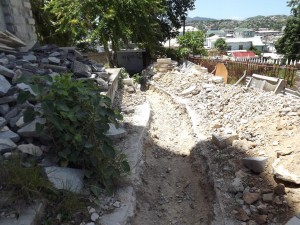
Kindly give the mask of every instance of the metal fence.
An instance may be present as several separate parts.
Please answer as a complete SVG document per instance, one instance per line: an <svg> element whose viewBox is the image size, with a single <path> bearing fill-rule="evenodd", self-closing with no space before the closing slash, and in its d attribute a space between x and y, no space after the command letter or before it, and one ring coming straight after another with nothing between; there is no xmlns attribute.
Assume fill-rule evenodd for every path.
<svg viewBox="0 0 300 225"><path fill-rule="evenodd" d="M273 77L281 78L287 81L288 86L292 87L295 83L297 69L297 65L288 65L282 66L277 64L273 64L266 62L255 62L249 60L241 61L217 60L210 59L204 58L190 57L190 61L194 63L202 66L207 68L209 73L214 70L217 63L224 63L228 71L228 83L233 83L239 79L243 74L246 69L246 75L250 76L253 74L258 74Z"/></svg>

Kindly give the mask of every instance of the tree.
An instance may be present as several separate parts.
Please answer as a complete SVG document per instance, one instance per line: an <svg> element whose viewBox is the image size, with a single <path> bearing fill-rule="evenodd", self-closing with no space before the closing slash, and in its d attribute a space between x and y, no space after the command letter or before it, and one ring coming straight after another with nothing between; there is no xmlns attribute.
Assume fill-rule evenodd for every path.
<svg viewBox="0 0 300 225"><path fill-rule="evenodd" d="M206 51L204 48L204 44L205 34L201 31L197 31L195 32L188 32L183 35L178 37L177 40L180 46L179 50L184 58L188 56L190 54L195 55L199 54L202 55L206 55Z"/></svg>
<svg viewBox="0 0 300 225"><path fill-rule="evenodd" d="M288 18L284 32L284 35L276 42L275 46L278 53L284 54L286 59L293 60L300 60L300 7L300 0L292 0L288 2L288 6L292 7L291 11L292 15L292 16Z"/></svg>
<svg viewBox="0 0 300 225"><path fill-rule="evenodd" d="M161 24L163 33L166 35L163 35L167 38L175 37L177 35L177 31L181 26L181 24L183 24L184 32L182 33L185 33L185 22L187 15L188 10L193 10L195 6L195 0L163 0L166 9L166 13L162 16Z"/></svg>
<svg viewBox="0 0 300 225"><path fill-rule="evenodd" d="M35 27L39 42L43 44L49 43L56 44L60 46L68 46L73 44L73 38L70 32L65 32L57 31L58 27L56 22L57 22L55 14L51 13L49 10L45 10L45 7L47 0L30 0L31 4L32 13L35 20Z"/></svg>
<svg viewBox="0 0 300 225"><path fill-rule="evenodd" d="M100 0L102 1L96 0L48 0L45 5L45 9L54 14L58 32L68 32L77 41L91 41L96 40L104 46L105 51L109 54L109 43L111 43L114 51L119 50L121 42L127 43L131 40L142 45L147 48L150 48L159 44L159 41L163 40L160 30L159 15L165 12L161 0ZM111 63L112 57L109 57Z"/></svg>
<svg viewBox="0 0 300 225"><path fill-rule="evenodd" d="M217 48L220 52L226 52L228 48L228 46L224 39L222 38L218 38L215 43L214 45L216 49Z"/></svg>

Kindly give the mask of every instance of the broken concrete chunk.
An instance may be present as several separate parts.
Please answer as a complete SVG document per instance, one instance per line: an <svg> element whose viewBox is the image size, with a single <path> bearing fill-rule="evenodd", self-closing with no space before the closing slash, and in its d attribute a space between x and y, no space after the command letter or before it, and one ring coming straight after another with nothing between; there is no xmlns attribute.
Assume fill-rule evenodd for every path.
<svg viewBox="0 0 300 225"><path fill-rule="evenodd" d="M14 71L7 68L1 65L0 66L0 75L2 75L9 78L13 78L15 76L15 72Z"/></svg>
<svg viewBox="0 0 300 225"><path fill-rule="evenodd" d="M45 171L49 180L54 186L55 188L60 189L66 190L78 193L80 193L83 187L83 183L84 173L82 170L70 168L58 167L44 167Z"/></svg>
<svg viewBox="0 0 300 225"><path fill-rule="evenodd" d="M16 144L12 141L10 139L6 139L0 138L0 154L1 154L12 151L13 150L16 148Z"/></svg>
<svg viewBox="0 0 300 225"><path fill-rule="evenodd" d="M36 125L37 123L41 124L45 124L46 122L47 121L43 118L38 118L36 119L30 123L18 130L18 134L22 136L23 137L40 137L40 132L39 134L36 130Z"/></svg>
<svg viewBox="0 0 300 225"><path fill-rule="evenodd" d="M91 68L87 65L78 61L74 61L73 68L74 75L76 75L78 77L90 77L91 75Z"/></svg>
<svg viewBox="0 0 300 225"><path fill-rule="evenodd" d="M268 158L266 157L246 157L248 158L243 158L243 161L242 159L244 166L245 166L251 170L256 173L260 173L264 171L266 164Z"/></svg>
<svg viewBox="0 0 300 225"><path fill-rule="evenodd" d="M8 129L8 130L3 128L0 132L0 138L3 139L9 139L16 143L17 142L20 140L20 136L12 131Z"/></svg>
<svg viewBox="0 0 300 225"><path fill-rule="evenodd" d="M6 79L4 76L0 75L0 96L5 95L11 87L11 85Z"/></svg>
<svg viewBox="0 0 300 225"><path fill-rule="evenodd" d="M113 124L110 123L109 125L109 129L106 134L106 136L114 140L117 139L122 138L126 136L127 132L126 130L122 128L118 128Z"/></svg>
<svg viewBox="0 0 300 225"><path fill-rule="evenodd" d="M182 91L179 95L186 95L190 94L195 90L197 86L195 85L193 85L188 88Z"/></svg>
<svg viewBox="0 0 300 225"><path fill-rule="evenodd" d="M222 83L224 83L224 78L223 77L215 76L213 78L212 76L212 81L217 84Z"/></svg>
<svg viewBox="0 0 300 225"><path fill-rule="evenodd" d="M232 145L232 143L233 141L238 139L238 136L235 132L231 134L212 134L212 142L218 146L218 147L222 149Z"/></svg>
<svg viewBox="0 0 300 225"><path fill-rule="evenodd" d="M23 56L23 59L30 62L36 62L37 61L37 57L35 55L29 54L31 55L27 55Z"/></svg>
<svg viewBox="0 0 300 225"><path fill-rule="evenodd" d="M38 146L36 146L32 144L22 144L17 147L17 149L23 153L25 153L31 155L40 157L43 153L40 147Z"/></svg>
<svg viewBox="0 0 300 225"><path fill-rule="evenodd" d="M0 98L0 104L11 103L12 102L16 102L18 95L19 94L13 94L15 95L7 96Z"/></svg>
<svg viewBox="0 0 300 225"><path fill-rule="evenodd" d="M300 161L300 154L292 154L294 155L281 156L280 158L276 159L274 163L272 165L273 170L273 174L279 179L290 182L298 184L300 184L300 171L297 169Z"/></svg>
<svg viewBox="0 0 300 225"><path fill-rule="evenodd" d="M55 57L48 57L48 60L50 64L52 64L59 65L60 63L60 59Z"/></svg>

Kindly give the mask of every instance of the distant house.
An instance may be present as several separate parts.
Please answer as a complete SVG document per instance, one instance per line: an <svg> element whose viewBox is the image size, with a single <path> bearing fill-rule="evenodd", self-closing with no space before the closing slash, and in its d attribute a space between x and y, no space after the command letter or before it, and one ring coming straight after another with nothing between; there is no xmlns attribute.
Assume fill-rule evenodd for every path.
<svg viewBox="0 0 300 225"><path fill-rule="evenodd" d="M208 30L206 33L206 37L210 37L216 35L218 35L220 37L225 37L226 35L225 31L223 30Z"/></svg>
<svg viewBox="0 0 300 225"><path fill-rule="evenodd" d="M253 29L243 28L236 28L234 31L234 37L237 38L247 38L254 37L255 35L255 31Z"/></svg>
<svg viewBox="0 0 300 225"><path fill-rule="evenodd" d="M227 38L221 37L222 38L224 39L228 46L228 51L239 50L247 50L252 47L254 47L258 49L260 51L264 51L265 44L262 42L261 38L256 36L257 37L247 38ZM211 49L215 48L214 44L216 41L216 40L220 38L220 36L216 35L208 38L206 38L205 43L204 43L207 49Z"/></svg>
<svg viewBox="0 0 300 225"><path fill-rule="evenodd" d="M185 26L185 32L191 32L200 31L198 29L192 26ZM179 34L179 35L183 35L183 27L182 27L178 30Z"/></svg>
<svg viewBox="0 0 300 225"><path fill-rule="evenodd" d="M277 36L281 34L282 33L281 31L269 30L265 30L261 31L262 30L258 31L255 32L257 36L260 36L264 38L265 37L273 36Z"/></svg>

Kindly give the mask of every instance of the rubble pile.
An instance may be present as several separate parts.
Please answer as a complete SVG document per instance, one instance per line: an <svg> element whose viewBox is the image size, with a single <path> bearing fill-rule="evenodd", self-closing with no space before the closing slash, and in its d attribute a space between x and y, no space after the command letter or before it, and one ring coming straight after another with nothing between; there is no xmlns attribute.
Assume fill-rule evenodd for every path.
<svg viewBox="0 0 300 225"><path fill-rule="evenodd" d="M224 84L222 80L206 72L199 73L192 70L188 73L183 73L179 71L174 71L154 76L154 85L164 90L176 98L187 100L187 104L192 110L196 116L195 125L209 140L208 149L212 164L210 166L218 181L226 213L244 224L283 224L295 214L299 213L299 205L300 190L289 183L284 182L288 181L299 185L299 173L297 169L300 156L299 150L300 146L299 140L300 134L300 99L295 97L281 94L276 95L270 92L266 92L256 89Z"/></svg>
<svg viewBox="0 0 300 225"><path fill-rule="evenodd" d="M157 59L157 61L155 65L154 66L156 72L161 72L163 73L174 70L175 65L173 64L177 62L172 61L171 58L159 58L161 59Z"/></svg>
<svg viewBox="0 0 300 225"><path fill-rule="evenodd" d="M36 132L36 123L44 124L45 120L41 118L37 118L31 123L24 123L23 114L27 107L31 106L38 109L40 104L33 105L27 101L23 104L18 104L17 99L21 90L28 91L35 94L31 87L24 83L16 83L17 78L28 77L36 75L43 76L47 75L54 77L60 74L73 73L76 79L91 79L95 81L95 85L100 86L105 93L110 85L108 79L110 75L101 64L87 59L79 52L74 48L60 48L50 45L38 47L29 52L18 52L14 54L10 53L0 53L0 154L7 158L15 151L21 152L39 157L41 157L46 149L45 145L49 139L46 134L40 134Z"/></svg>

